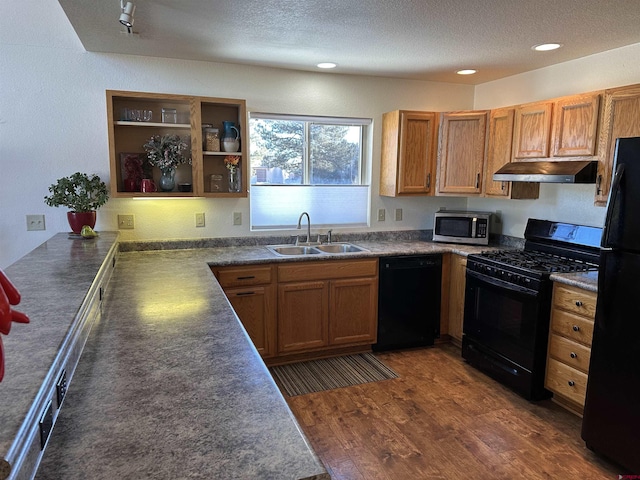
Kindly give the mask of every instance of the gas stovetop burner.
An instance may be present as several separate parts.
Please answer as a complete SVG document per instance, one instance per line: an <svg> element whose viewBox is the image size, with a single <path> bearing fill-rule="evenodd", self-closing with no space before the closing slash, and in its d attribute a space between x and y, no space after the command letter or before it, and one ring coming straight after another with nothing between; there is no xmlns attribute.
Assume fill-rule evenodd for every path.
<svg viewBox="0 0 640 480"><path fill-rule="evenodd" d="M585 271L597 269L597 265L579 260L543 252L522 250L499 250L480 253L482 257L500 264L505 264L538 272L549 273L563 273Z"/></svg>

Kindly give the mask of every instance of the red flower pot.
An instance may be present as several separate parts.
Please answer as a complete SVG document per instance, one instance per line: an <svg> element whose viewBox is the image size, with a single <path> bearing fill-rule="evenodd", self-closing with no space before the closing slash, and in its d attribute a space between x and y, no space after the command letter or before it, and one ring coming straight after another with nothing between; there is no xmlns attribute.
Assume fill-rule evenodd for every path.
<svg viewBox="0 0 640 480"><path fill-rule="evenodd" d="M93 229L95 225L96 221L96 211L91 211L89 212L68 212L67 215L68 221L71 228L74 233L79 234L81 233L81 230L84 225L88 225Z"/></svg>

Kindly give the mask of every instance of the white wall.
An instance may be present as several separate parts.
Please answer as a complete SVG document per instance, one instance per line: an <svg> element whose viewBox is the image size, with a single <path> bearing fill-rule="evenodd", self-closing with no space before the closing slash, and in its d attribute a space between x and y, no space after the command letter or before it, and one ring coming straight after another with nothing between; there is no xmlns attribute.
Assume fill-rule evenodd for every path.
<svg viewBox="0 0 640 480"><path fill-rule="evenodd" d="M485 109L524 103L625 85L640 83L640 43L500 80L476 86L474 108ZM511 201L469 198L468 208L477 210L500 211L503 222L502 233L519 237L523 236L526 219L530 217L569 222L601 227L604 221L605 208L593 206L595 185L571 185L541 184L540 199L533 201Z"/></svg>
<svg viewBox="0 0 640 480"><path fill-rule="evenodd" d="M470 109L473 105L473 86L320 73L307 73L254 67L120 55L86 53L58 3L53 1L21 0L4 6L0 22L0 163L4 179L0 193L0 268L10 264L54 234L69 230L64 209L47 207L43 202L48 186L58 178L79 171L97 174L106 181L109 177L105 90L110 89L246 98L248 110L283 113L365 117L373 119L371 230L432 228L432 212L441 206L465 208L466 199L444 198L389 199L378 197L381 113L396 109L420 109L429 110ZM112 199L98 213L97 230L116 230L118 212L135 214L136 229L122 231L121 239L203 238L250 235L248 199L208 199L144 200ZM43 232L26 232L26 214L45 214L47 230ZM206 212L206 227L195 229L194 213ZM232 211L243 212L243 226L232 227ZM377 208L387 208L387 222L376 222ZM403 222L393 222L392 210L403 207Z"/></svg>

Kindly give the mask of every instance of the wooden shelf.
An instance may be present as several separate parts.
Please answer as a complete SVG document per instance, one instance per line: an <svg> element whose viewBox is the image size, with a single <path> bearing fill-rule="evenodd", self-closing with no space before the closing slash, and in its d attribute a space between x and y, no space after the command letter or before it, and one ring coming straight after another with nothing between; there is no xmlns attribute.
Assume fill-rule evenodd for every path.
<svg viewBox="0 0 640 480"><path fill-rule="evenodd" d="M113 123L117 126L145 127L166 128L191 129L191 125L187 124L170 123L148 122L122 121L116 121Z"/></svg>
<svg viewBox="0 0 640 480"><path fill-rule="evenodd" d="M192 197L196 196L216 198L238 198L247 197L248 174L248 126L246 120L246 101L241 99L216 98L154 93L116 91L108 90L106 94L109 135L111 186L112 197L123 198ZM177 131L184 140L190 139L190 149L185 153L191 156L192 161L191 165L179 165L176 173L176 186L174 191L146 193L135 191L128 191L125 187L125 179L140 178L137 162L143 166L146 155L143 146L152 135L163 135ZM221 152L203 151L203 124L212 124L221 130L225 121L234 122L240 133L239 139L242 152ZM211 175L218 174L223 175L223 182L227 182L227 170L221 160L229 154L242 157L239 165L241 192L212 192L210 188ZM182 123L146 122L118 120L127 109L151 110L153 118L160 118L161 112L165 107L175 109ZM192 183L192 192L178 192L178 183ZM154 184L159 185L160 170L154 167L152 173ZM134 174L129 173L128 178L126 170L133 170ZM183 123L187 118L191 123Z"/></svg>

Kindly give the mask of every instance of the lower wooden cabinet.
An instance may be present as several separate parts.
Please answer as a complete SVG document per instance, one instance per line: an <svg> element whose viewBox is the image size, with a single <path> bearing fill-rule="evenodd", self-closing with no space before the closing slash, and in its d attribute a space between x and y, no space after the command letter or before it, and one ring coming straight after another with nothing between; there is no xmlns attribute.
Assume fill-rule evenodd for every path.
<svg viewBox="0 0 640 480"><path fill-rule="evenodd" d="M589 366L591 345L597 297L596 293L572 286L555 283L554 287L545 383L545 387L554 393L554 400L575 413L581 415L584 407Z"/></svg>
<svg viewBox="0 0 640 480"><path fill-rule="evenodd" d="M276 352L276 302L275 265L249 265L248 266L220 267L213 267L212 270L224 290L226 295L256 348L263 358L269 358L274 356Z"/></svg>
<svg viewBox="0 0 640 480"><path fill-rule="evenodd" d="M451 254L450 269L449 296L449 317L448 332L454 344L461 347L463 331L464 307L466 280L466 271L467 257L456 254Z"/></svg>
<svg viewBox="0 0 640 480"><path fill-rule="evenodd" d="M376 342L377 330L377 314L378 260L365 259L348 261L308 262L278 266L278 354L301 353L312 350L343 346L368 345Z"/></svg>
<svg viewBox="0 0 640 480"><path fill-rule="evenodd" d="M304 351L328 346L328 301L329 295L328 283L324 281L308 281L306 282L295 282L278 285L278 353L286 353Z"/></svg>
<svg viewBox="0 0 640 480"><path fill-rule="evenodd" d="M322 353L345 347L367 347L377 341L378 259L373 259L300 262L278 265L249 265L237 267L212 267L213 272L257 349L264 359L273 360L277 358L314 352Z"/></svg>

